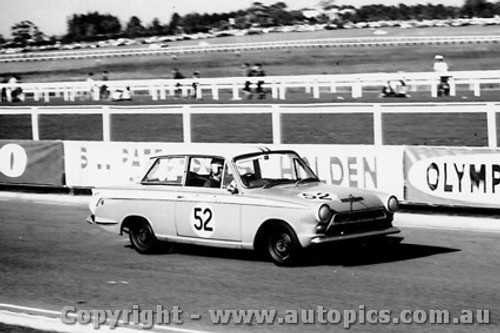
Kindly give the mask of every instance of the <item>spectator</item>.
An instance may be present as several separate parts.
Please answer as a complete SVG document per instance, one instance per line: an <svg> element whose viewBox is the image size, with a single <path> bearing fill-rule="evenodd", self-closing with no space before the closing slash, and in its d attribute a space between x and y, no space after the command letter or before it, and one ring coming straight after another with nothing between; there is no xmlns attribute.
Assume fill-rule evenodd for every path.
<svg viewBox="0 0 500 333"><path fill-rule="evenodd" d="M8 80L5 76L1 82L3 85L1 91L1 102L3 103L7 102L7 88Z"/></svg>
<svg viewBox="0 0 500 333"><path fill-rule="evenodd" d="M178 69L179 68L175 68L172 70L173 78L173 79L177 80L181 80L185 78L182 74ZM175 85L176 89L175 90L175 99L176 99L182 96L182 91L181 86L182 86L180 82L177 82Z"/></svg>
<svg viewBox="0 0 500 333"><path fill-rule="evenodd" d="M257 85L256 92L259 99L264 99L265 97L265 92L263 88L264 80L259 80L257 83ZM255 72L254 76L260 77L264 77L265 75L265 73L261 64L255 64L253 71Z"/></svg>
<svg viewBox="0 0 500 333"><path fill-rule="evenodd" d="M112 92L111 96L111 100L114 101L131 101L130 87L126 87L125 89L117 89Z"/></svg>
<svg viewBox="0 0 500 333"><path fill-rule="evenodd" d="M387 81L387 85L383 87L380 97L409 97L411 96L407 94L407 87L406 83L404 79L401 79L397 80L389 80Z"/></svg>
<svg viewBox="0 0 500 333"><path fill-rule="evenodd" d="M438 85L438 96L449 96L450 92L450 88L449 81L450 77L451 77L448 72L449 70L448 64L444 61L444 57L440 55L436 55L434 64L433 68L434 70L439 76L440 81Z"/></svg>
<svg viewBox="0 0 500 333"><path fill-rule="evenodd" d="M195 100L198 96L198 91L199 81L200 75L198 71L193 72L192 80L193 78L192 87L192 95L191 95ZM200 98L202 97L200 96L199 96Z"/></svg>
<svg viewBox="0 0 500 333"><path fill-rule="evenodd" d="M444 57L440 55L436 55L435 58L434 66L433 67L435 72L442 74L443 73L447 73L449 69L448 64L444 61Z"/></svg>
<svg viewBox="0 0 500 333"><path fill-rule="evenodd" d="M252 92L250 86L251 86L251 82L248 80L244 83L243 94L244 94L246 99L251 99L252 97ZM245 63L242 65L243 75L243 76L250 77L252 77L254 73L253 72L249 63Z"/></svg>
<svg viewBox="0 0 500 333"><path fill-rule="evenodd" d="M18 86L18 79L16 76L12 76L8 81L7 94L7 102L10 99L11 102L17 102L21 101L22 93L22 88Z"/></svg>
<svg viewBox="0 0 500 333"><path fill-rule="evenodd" d="M100 98L101 100L105 100L109 98L110 94L109 88L107 84L108 78L109 80L109 75L108 71L103 71L101 79L101 84L99 92L100 92Z"/></svg>
<svg viewBox="0 0 500 333"><path fill-rule="evenodd" d="M94 97L95 92L96 94L97 85L94 79L93 74L94 76L93 72L89 72L86 81L86 89L83 93L83 99L88 99L92 100ZM89 95L87 98L87 94Z"/></svg>

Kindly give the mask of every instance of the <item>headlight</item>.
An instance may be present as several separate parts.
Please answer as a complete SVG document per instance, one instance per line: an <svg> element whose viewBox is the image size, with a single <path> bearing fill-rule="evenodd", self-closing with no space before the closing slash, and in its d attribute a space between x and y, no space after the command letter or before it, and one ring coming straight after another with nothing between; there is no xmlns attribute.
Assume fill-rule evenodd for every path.
<svg viewBox="0 0 500 333"><path fill-rule="evenodd" d="M317 217L318 222L327 222L331 219L332 213L332 211L328 205L324 204L318 208Z"/></svg>
<svg viewBox="0 0 500 333"><path fill-rule="evenodd" d="M395 212L398 210L399 206L398 199L394 196L390 196L387 202L387 208L389 212Z"/></svg>

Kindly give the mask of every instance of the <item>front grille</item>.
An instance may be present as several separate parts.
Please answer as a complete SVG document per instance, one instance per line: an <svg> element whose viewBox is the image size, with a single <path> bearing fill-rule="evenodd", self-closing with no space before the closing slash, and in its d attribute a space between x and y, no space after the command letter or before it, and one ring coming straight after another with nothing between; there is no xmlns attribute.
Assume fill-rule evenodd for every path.
<svg viewBox="0 0 500 333"><path fill-rule="evenodd" d="M348 212L338 213L334 216L333 223L334 224L346 223L367 222L386 219L387 215L385 209L382 208L374 210L365 210Z"/></svg>
<svg viewBox="0 0 500 333"><path fill-rule="evenodd" d="M392 214L387 214L386 210L382 208L378 209L357 211L349 212L339 213L334 216L326 231L326 235L331 236L345 235L386 229L392 227Z"/></svg>

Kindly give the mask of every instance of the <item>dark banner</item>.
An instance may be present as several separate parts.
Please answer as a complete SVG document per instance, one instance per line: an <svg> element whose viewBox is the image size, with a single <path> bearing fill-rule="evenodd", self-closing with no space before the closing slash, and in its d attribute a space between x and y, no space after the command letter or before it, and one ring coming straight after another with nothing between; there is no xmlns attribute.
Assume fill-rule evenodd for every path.
<svg viewBox="0 0 500 333"><path fill-rule="evenodd" d="M0 184L44 185L59 186L64 185L64 151L62 142L43 141L0 140Z"/></svg>
<svg viewBox="0 0 500 333"><path fill-rule="evenodd" d="M407 147L404 156L406 194L405 198L408 202L444 205L456 205L468 207L474 206L500 208L500 150L481 148L464 148L426 147Z"/></svg>

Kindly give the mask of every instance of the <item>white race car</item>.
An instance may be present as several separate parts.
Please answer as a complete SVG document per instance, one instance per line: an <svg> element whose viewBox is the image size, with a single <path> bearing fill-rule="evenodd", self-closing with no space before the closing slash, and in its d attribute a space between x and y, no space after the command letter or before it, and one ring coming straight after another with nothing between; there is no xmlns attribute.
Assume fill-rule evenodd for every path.
<svg viewBox="0 0 500 333"><path fill-rule="evenodd" d="M302 249L318 244L350 239L369 239L397 233L401 231L392 226L393 214L398 208L398 201L395 196L362 189L327 185L320 181L304 160L293 151L285 150L272 151L264 147L248 148L242 155L241 150L211 152L206 149L188 153L156 156L152 158L152 164L139 184L130 187L94 189L90 204L91 216L86 220L120 234L127 233L134 248L140 253L148 253L156 251L159 245L166 246L173 243L183 243L228 248L262 250L278 265L291 265L296 263Z"/></svg>

